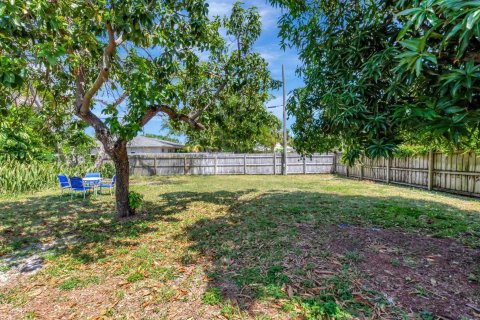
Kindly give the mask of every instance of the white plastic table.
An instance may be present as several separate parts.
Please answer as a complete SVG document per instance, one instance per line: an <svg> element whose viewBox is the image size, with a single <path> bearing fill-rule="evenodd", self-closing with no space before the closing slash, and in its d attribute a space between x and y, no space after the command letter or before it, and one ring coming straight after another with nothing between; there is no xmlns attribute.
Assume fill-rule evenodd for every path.
<svg viewBox="0 0 480 320"><path fill-rule="evenodd" d="M93 187L94 195L97 195L97 188L98 186L101 182L101 178L95 177L86 177L81 179L85 182L86 185L91 186Z"/></svg>

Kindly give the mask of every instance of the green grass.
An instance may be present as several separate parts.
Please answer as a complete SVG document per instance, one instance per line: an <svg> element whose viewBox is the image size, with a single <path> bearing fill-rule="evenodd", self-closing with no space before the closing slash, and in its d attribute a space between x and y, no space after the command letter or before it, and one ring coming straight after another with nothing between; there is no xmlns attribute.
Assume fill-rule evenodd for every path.
<svg viewBox="0 0 480 320"><path fill-rule="evenodd" d="M208 288L204 293L202 299L203 304L212 305L220 304L222 301L222 297L220 289L216 288Z"/></svg>
<svg viewBox="0 0 480 320"><path fill-rule="evenodd" d="M26 283L18 283L0 296L0 308L16 304L26 318L32 312L42 318L46 311L29 309L32 302L43 306L55 298L58 309L67 312L72 294L79 293L100 299L106 305L103 311L83 305L74 306L92 318L102 312L126 317L132 309L147 318L174 317L173 309L188 313L191 308L206 318L222 315L228 318L256 318L260 319L298 317L309 319L351 319L372 314L372 306L355 298L355 278L359 276L355 268L364 259L357 250L348 251L340 260L342 273L324 279L321 286L305 277L315 270L316 265L292 266L285 263L287 258L296 256L303 225L318 228L318 242L323 241L322 235L329 226L346 225L395 229L407 232L419 232L439 237L451 237L468 246L480 247L480 203L473 199L400 187L354 181L326 175L322 176L226 176L134 178L131 188L145 197L145 203L136 218L118 221L114 214L114 200L109 196L89 197L85 200L60 196L55 190L32 195L0 198L0 255L10 254L36 243L48 243L60 239L75 239L67 244L57 246L46 255L46 267ZM298 278L306 278L299 282L301 287L310 290L319 287L317 296L306 298L298 288L288 289ZM38 296L30 297L25 290L34 283L42 284L46 291ZM418 263L406 256L392 262L392 267L403 263L413 267ZM311 254L326 261L334 258L327 249ZM248 309L253 300L264 308L263 312ZM479 281L479 270L472 270L471 281ZM381 305L375 293L365 294ZM49 314L52 318L64 314Z"/></svg>

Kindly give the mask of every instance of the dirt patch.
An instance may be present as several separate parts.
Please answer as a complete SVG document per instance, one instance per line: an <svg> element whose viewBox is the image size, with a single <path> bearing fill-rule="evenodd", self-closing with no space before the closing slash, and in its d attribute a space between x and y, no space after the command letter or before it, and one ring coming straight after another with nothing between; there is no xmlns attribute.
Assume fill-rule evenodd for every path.
<svg viewBox="0 0 480 320"><path fill-rule="evenodd" d="M287 267L305 269L307 265L314 266L307 274L314 286L311 290L301 286L292 289L297 293L308 296L316 294L315 289L325 284L322 279L332 274L338 274L342 266L349 265L358 272L358 287L367 290L372 290L379 293L393 306L399 307L409 313L425 314L450 319L479 319L480 297L480 287L477 281L471 280L471 275L480 265L480 250L466 247L451 239L442 239L416 234L369 228L363 228L345 225L335 226L327 229L308 225L299 225L300 241L296 244L302 253L285 261Z"/></svg>

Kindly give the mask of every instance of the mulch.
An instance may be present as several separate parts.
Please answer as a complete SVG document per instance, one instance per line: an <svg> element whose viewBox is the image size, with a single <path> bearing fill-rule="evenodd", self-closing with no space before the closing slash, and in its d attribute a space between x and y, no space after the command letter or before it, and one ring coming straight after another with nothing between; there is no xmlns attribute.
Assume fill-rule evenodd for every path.
<svg viewBox="0 0 480 320"><path fill-rule="evenodd" d="M400 308L410 314L428 314L441 319L480 319L480 283L468 278L474 269L480 267L480 250L467 247L452 239L427 236L418 234L372 228L367 228L343 225L329 227L299 224L299 239L296 245L301 254L285 258L284 263L287 270L310 267L306 276L313 285L312 288L306 288L298 282L306 279L296 279L294 274L289 278L293 280L291 291L304 296L314 296L325 284L324 278L340 273L342 265L349 264L359 273L355 280L355 285L364 292L372 290L382 295L390 306ZM369 297L362 297L359 291L357 299L370 305ZM348 258L353 255L355 259Z"/></svg>

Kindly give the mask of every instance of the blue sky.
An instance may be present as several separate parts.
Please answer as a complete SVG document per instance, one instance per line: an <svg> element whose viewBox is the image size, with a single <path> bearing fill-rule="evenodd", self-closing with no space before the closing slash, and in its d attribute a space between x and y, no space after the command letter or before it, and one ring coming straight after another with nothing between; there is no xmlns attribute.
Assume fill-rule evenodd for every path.
<svg viewBox="0 0 480 320"><path fill-rule="evenodd" d="M265 60L269 63L269 68L274 79L282 80L282 64L285 64L286 86L288 92L296 88L301 87L303 83L300 78L296 76L295 72L296 68L300 63L297 52L291 49L282 50L280 46L280 39L278 36L278 31L277 22L282 13L281 9L273 7L266 0L243 0L244 7L256 6L262 18L262 32L261 36L255 45L255 51L260 53ZM210 16L218 15L222 16L230 14L233 4L239 0L207 0L210 6ZM282 90L272 91L275 98L266 105L268 106L281 105L283 100L282 95ZM282 120L282 108L268 109ZM291 125L293 119L288 119L287 124Z"/></svg>
<svg viewBox="0 0 480 320"><path fill-rule="evenodd" d="M262 19L262 33L255 45L255 51L260 53L263 58L269 63L269 68L274 79L282 80L282 64L285 64L286 83L287 93L292 90L301 86L303 83L300 78L296 76L295 71L300 62L296 51L291 49L282 50L280 47L280 39L278 35L277 21L281 14L281 9L273 7L264 0L243 0L244 7L257 6ZM210 16L222 16L230 14L233 4L239 0L206 0L209 4L209 12ZM158 116L150 121L144 128L144 133L164 134L168 133L162 129L166 117ZM276 97L269 102L268 101L267 106L276 106L282 104L282 89L270 92ZM282 107L272 109L267 109L282 120ZM286 123L290 127L294 119L289 119ZM87 132L93 135L93 128L88 128ZM101 111L97 109L96 114Z"/></svg>

